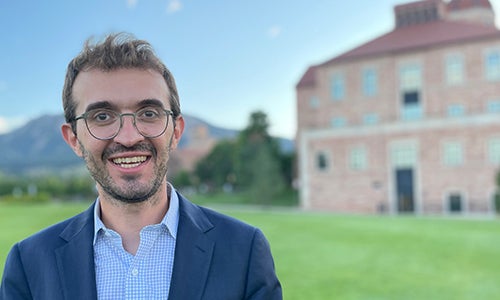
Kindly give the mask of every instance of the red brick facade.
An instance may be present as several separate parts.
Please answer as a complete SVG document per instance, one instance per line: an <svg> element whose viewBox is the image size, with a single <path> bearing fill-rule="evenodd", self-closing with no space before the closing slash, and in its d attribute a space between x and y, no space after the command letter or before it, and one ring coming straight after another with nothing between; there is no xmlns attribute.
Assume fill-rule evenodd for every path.
<svg viewBox="0 0 500 300"><path fill-rule="evenodd" d="M413 23L404 21L406 15L396 16L401 24L408 24L324 63L310 67L296 87L298 127L297 134L301 203L304 208L345 212L376 213L381 211L394 213L407 212L420 214L475 213L490 213L494 211L495 178L500 162L500 34L491 21L494 15L488 1L452 1L447 4L439 0L425 0L394 8L396 13L403 10L410 18L419 18L419 8L426 7L421 16L431 15L428 21ZM436 5L437 17L432 14L432 5ZM471 21L471 15L479 15L483 17ZM413 4L415 15L410 12Z"/></svg>

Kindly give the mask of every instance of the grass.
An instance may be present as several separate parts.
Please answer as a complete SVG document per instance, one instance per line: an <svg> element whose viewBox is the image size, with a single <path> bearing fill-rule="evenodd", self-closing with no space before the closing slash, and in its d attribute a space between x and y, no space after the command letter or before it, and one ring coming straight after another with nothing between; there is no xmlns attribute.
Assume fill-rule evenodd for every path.
<svg viewBox="0 0 500 300"><path fill-rule="evenodd" d="M272 199L263 199L253 195L251 192L243 193L230 193L198 194L189 195L189 199L194 202L201 205L210 205L213 203L225 204L230 205L250 205L269 206L292 207L296 207L298 204L298 193L295 191L289 191L284 192L277 196Z"/></svg>
<svg viewBox="0 0 500 300"><path fill-rule="evenodd" d="M476 220L460 218L437 218L370 216L352 216L317 213L300 213L292 211L249 211L222 209L227 213L261 228L270 241L278 274L283 286L285 299L433 299L495 299L500 295L500 239L498 235L500 224L499 220ZM48 225L85 209L89 204L53 204L24 206L0 203L0 226L4 229L0 235L0 265L2 269L7 252L14 242Z"/></svg>

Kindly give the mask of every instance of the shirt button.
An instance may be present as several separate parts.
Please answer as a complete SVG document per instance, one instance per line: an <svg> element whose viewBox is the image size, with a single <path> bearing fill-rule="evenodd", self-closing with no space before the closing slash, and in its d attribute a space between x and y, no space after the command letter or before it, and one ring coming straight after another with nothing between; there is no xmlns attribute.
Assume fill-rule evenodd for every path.
<svg viewBox="0 0 500 300"><path fill-rule="evenodd" d="M132 271L132 275L135 276L137 276L139 272L137 268L134 268Z"/></svg>

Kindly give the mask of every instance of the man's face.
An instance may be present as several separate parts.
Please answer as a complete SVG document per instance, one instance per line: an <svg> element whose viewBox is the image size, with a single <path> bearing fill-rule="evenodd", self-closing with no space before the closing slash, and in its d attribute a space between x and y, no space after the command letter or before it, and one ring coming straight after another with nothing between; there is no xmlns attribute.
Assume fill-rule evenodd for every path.
<svg viewBox="0 0 500 300"><path fill-rule="evenodd" d="M76 154L83 157L91 174L98 184L99 193L127 203L134 203L144 201L158 192L160 187L166 187L166 175L170 149L175 149L180 139L184 126L182 117L177 118L175 125L170 115L167 129L163 134L155 138L146 138L139 133L134 125L132 116L128 115L122 117L123 125L116 137L109 140L99 140L92 136L87 129L83 119L77 121L76 128L76 136L72 132L69 124L63 125L63 136ZM149 70L131 69L121 69L108 72L92 70L79 73L73 87L73 99L77 103L76 116L80 115L93 107L104 107L120 113L133 113L144 107L145 103L155 102L168 110L170 109L168 88L162 76L157 72Z"/></svg>

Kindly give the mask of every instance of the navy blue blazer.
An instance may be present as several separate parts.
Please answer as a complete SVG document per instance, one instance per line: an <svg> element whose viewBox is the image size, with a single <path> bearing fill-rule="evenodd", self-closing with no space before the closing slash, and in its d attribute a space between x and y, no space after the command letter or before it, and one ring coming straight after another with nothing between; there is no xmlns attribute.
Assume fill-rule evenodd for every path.
<svg viewBox="0 0 500 300"><path fill-rule="evenodd" d="M170 300L183 300L206 299L214 300L259 299L282 299L281 286L275 272L273 260L268 242L260 230L237 220L202 207L193 204L179 194L179 222L174 264L169 295ZM0 288L0 300L36 299L53 300L97 299L93 247L92 243L94 230L93 210L94 204L87 211L46 229L14 245L7 258Z"/></svg>

